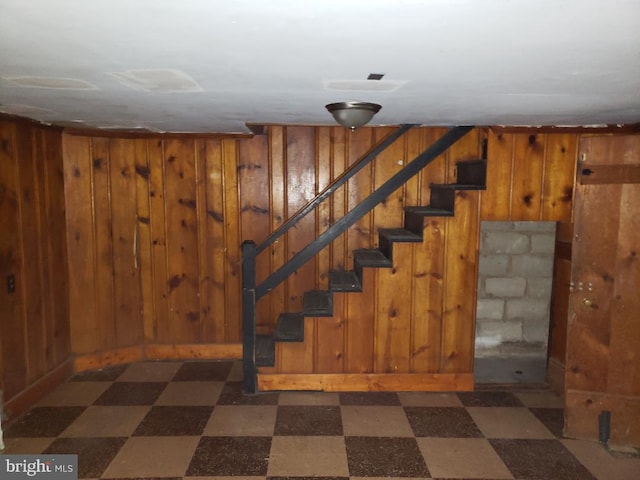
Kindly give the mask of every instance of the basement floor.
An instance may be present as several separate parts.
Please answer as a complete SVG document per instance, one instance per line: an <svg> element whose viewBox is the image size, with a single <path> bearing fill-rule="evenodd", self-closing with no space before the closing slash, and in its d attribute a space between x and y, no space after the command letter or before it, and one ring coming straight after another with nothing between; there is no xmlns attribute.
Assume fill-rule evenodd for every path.
<svg viewBox="0 0 640 480"><path fill-rule="evenodd" d="M258 480L309 477L340 479L363 477L402 477L446 479L638 480L640 459L611 453L597 443L562 438L562 402L555 394L543 389L484 390L465 393L266 393L247 397L240 392L241 364L233 361L196 361L192 362L144 362L80 374L59 387L24 416L6 427L4 453L70 453L79 455L79 478L150 478L239 477Z"/></svg>

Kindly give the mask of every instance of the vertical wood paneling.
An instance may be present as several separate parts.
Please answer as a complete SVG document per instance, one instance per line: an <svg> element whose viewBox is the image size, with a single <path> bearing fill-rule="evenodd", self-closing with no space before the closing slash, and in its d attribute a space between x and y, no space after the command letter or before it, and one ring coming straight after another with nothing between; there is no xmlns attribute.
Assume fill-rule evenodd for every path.
<svg viewBox="0 0 640 480"><path fill-rule="evenodd" d="M541 218L547 221L571 222L572 214L573 189L577 159L577 134L558 134L556 135L547 135L546 142Z"/></svg>
<svg viewBox="0 0 640 480"><path fill-rule="evenodd" d="M415 246L413 279L412 288L415 299L413 303L413 330L411 351L412 371L417 372L438 372L440 368L444 290L443 291L444 273L444 242L445 220L435 217L427 219L423 234L423 242Z"/></svg>
<svg viewBox="0 0 640 480"><path fill-rule="evenodd" d="M242 337L241 324L242 315L241 306L241 244L243 240L240 230L241 225L237 218L240 208L238 172L238 143L234 140L223 140L223 164L222 187L224 191L224 217L226 262L225 267L225 304L226 342L240 342Z"/></svg>
<svg viewBox="0 0 640 480"><path fill-rule="evenodd" d="M482 194L481 220L511 220L511 204L515 135L511 134L490 132L488 139L487 185L487 191Z"/></svg>
<svg viewBox="0 0 640 480"><path fill-rule="evenodd" d="M444 265L444 294L441 345L441 371L445 373L472 372L473 368L478 250L479 224L479 192L461 190L456 193L455 202L455 216L445 219L446 243ZM455 162L476 159L480 154L481 139L479 130L475 129L449 150L448 182L455 182Z"/></svg>
<svg viewBox="0 0 640 480"><path fill-rule="evenodd" d="M288 127L287 131L286 144L286 158L287 166L286 170L287 200L287 217L292 215L306 204L315 196L316 192L315 138L313 130L305 127ZM316 288L317 282L316 262L310 261L295 272L286 280L287 285L288 303L287 308L292 311L299 311L302 306L302 297L304 292ZM312 212L302 219L289 231L287 239L287 260L294 256L316 237L316 213Z"/></svg>
<svg viewBox="0 0 640 480"><path fill-rule="evenodd" d="M110 165L111 224L113 259L113 272L114 280L113 303L115 334L115 344L119 347L141 344L143 337L143 323L140 316L139 291L139 271L137 267L137 223L136 172L135 168L137 147L140 141L136 140L132 141L113 139L110 143L110 151L109 155Z"/></svg>
<svg viewBox="0 0 640 480"><path fill-rule="evenodd" d="M94 198L92 189L91 148L91 139L64 135L63 139L65 183L65 199L67 206L67 240L71 254L68 259L69 271L69 287L72 351L77 354L94 352L102 348L103 343L98 326L96 288L95 252L94 247L95 235L92 206Z"/></svg>
<svg viewBox="0 0 640 480"><path fill-rule="evenodd" d="M266 136L257 136L240 144L238 172L239 171L238 181L240 186L240 202L241 240L252 240L259 244L265 239L270 230L269 205L269 171L268 144ZM257 303L256 316L257 327L260 332L269 331L273 321L270 317L270 308L269 301L265 298ZM257 260L256 269L257 282L263 281L270 273L270 259L264 255L260 255Z"/></svg>
<svg viewBox="0 0 640 480"><path fill-rule="evenodd" d="M40 175L39 160L36 132L31 129L17 129L15 139L16 154L19 159L18 165L19 213L21 222L19 226L21 249L21 256L23 260L21 280L19 287L19 294L24 305L26 340L29 347L27 360L28 384L46 373L46 334L45 329L47 313L44 308L44 296L42 272L43 256L42 247L44 243L33 239L43 239L40 221L41 206Z"/></svg>
<svg viewBox="0 0 640 480"><path fill-rule="evenodd" d="M389 269L382 269L378 270L377 300L374 348L374 368L377 373L408 373L410 369L411 326L412 320L412 289L405 287L411 285L413 258L413 249L411 244L398 243L393 246L394 267Z"/></svg>
<svg viewBox="0 0 640 480"><path fill-rule="evenodd" d="M0 293L0 382L6 401L33 385L68 360L70 352L68 306L69 291L66 261L67 257L62 164L62 149L60 131L37 126L28 122L1 119L0 124L0 277L3 283ZM9 275L15 276L15 292L8 292L5 283Z"/></svg>
<svg viewBox="0 0 640 480"><path fill-rule="evenodd" d="M177 343L197 342L200 336L201 328L198 293L199 289L198 252L198 236L194 147L194 140L177 139L165 141L165 198L166 218L169 301L169 329L173 341Z"/></svg>
<svg viewBox="0 0 640 480"><path fill-rule="evenodd" d="M22 282L21 265L23 261L20 249L20 224L18 183L18 158L15 145L15 124L0 120L0 232L0 273L5 280L8 275L15 275L17 288ZM8 399L27 385L27 346L24 320L23 303L20 298L21 290L11 294L4 288L0 288L0 340L3 346L2 351L5 368L1 373L5 395Z"/></svg>
<svg viewBox="0 0 640 480"><path fill-rule="evenodd" d="M515 154L513 164L512 196L511 215L514 220L528 221L539 220L541 216L541 210L546 134L534 135L518 134L515 139Z"/></svg>
<svg viewBox="0 0 640 480"><path fill-rule="evenodd" d="M372 242L374 238L371 226L372 219L370 213L364 216L358 221L346 232L348 261L346 265L351 265L353 257L353 250L364 248L371 248ZM350 210L364 200L371 191L373 179L373 166L370 164L360 171L358 175L349 180L347 187L347 210ZM348 166L352 165L365 154L371 147L373 139L373 129L369 128L362 128L353 132L347 131L348 159Z"/></svg>
<svg viewBox="0 0 640 480"><path fill-rule="evenodd" d="M135 213L136 225L136 253L134 257L135 265L138 270L139 291L140 299L140 312L142 327L142 333L145 343L155 340L154 277L152 248L151 213L150 180L151 168L149 160L148 141L139 140L135 143L134 164L135 175L136 209Z"/></svg>
<svg viewBox="0 0 640 480"><path fill-rule="evenodd" d="M170 330L169 301L169 278L167 262L166 225L166 206L164 146L160 140L150 140L147 147L150 168L149 185L150 219L151 247L150 249L151 267L153 278L152 290L153 294L153 337L159 343L171 343L173 338Z"/></svg>
<svg viewBox="0 0 640 480"><path fill-rule="evenodd" d="M45 293L50 314L47 319L48 323L47 330L47 360L49 367L60 364L68 359L70 350L69 306L68 302L69 286L67 260L67 245L65 219L64 175L63 168L62 139L59 131L46 129L38 131L42 148L43 183L46 209L41 218L43 222L42 232L46 232L44 236L47 248L45 253L44 274Z"/></svg>
<svg viewBox="0 0 640 480"><path fill-rule="evenodd" d="M201 282L200 299L203 304L202 309L204 331L203 336L207 340L215 342L224 342L226 336L225 273L225 227L226 215L224 203L224 192L222 179L224 174L222 141L207 141L205 152L206 157L203 165L204 173L204 179L200 188L205 206L205 214L202 219L201 232L201 249L205 254L208 246L208 255L204 254L201 259L201 265L205 271L201 273Z"/></svg>
<svg viewBox="0 0 640 480"><path fill-rule="evenodd" d="M116 327L114 297L113 250L113 231L111 211L111 205L112 199L110 185L111 174L110 176L109 139L93 139L91 143L90 174L90 182L92 189L91 201L93 218L93 234L88 240L93 243L94 254L95 290L93 294L95 298L96 325L100 342L96 349L103 350L113 349L117 346L115 331Z"/></svg>
<svg viewBox="0 0 640 480"><path fill-rule="evenodd" d="M288 213L287 178L287 166L285 128L281 127L271 127L269 131L270 185L270 231L274 231L294 212ZM271 326L275 326L279 314L287 310L288 286L287 282L283 282L275 288L263 302L268 303L269 307L268 320ZM267 254L271 263L271 271L275 271L286 262L288 249L288 236L284 236L270 246Z"/></svg>

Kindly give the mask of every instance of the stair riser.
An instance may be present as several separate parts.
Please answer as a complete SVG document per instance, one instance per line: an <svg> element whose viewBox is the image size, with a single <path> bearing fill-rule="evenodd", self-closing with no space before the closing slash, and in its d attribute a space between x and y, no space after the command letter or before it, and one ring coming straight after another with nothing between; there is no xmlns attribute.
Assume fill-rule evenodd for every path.
<svg viewBox="0 0 640 480"><path fill-rule="evenodd" d="M455 190L452 188L440 187L432 186L430 196L430 205L435 208L453 211L455 203Z"/></svg>

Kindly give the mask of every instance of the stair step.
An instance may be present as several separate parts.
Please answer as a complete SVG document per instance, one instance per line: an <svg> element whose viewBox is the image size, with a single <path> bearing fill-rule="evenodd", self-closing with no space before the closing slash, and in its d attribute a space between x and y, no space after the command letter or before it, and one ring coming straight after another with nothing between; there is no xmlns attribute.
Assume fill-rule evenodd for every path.
<svg viewBox="0 0 640 480"><path fill-rule="evenodd" d="M451 184L431 184L430 189L437 188L456 190L486 190L486 184L471 184L453 183Z"/></svg>
<svg viewBox="0 0 640 480"><path fill-rule="evenodd" d="M275 365L275 342L272 336L268 335L256 335L255 352L255 360L256 366L270 367Z"/></svg>
<svg viewBox="0 0 640 480"><path fill-rule="evenodd" d="M456 179L457 184L468 185L486 185L486 160L478 159L480 160L474 160L457 162L456 167L457 172Z"/></svg>
<svg viewBox="0 0 640 480"><path fill-rule="evenodd" d="M314 290L305 292L303 298L303 316L318 317L332 316L332 293L329 291Z"/></svg>
<svg viewBox="0 0 640 480"><path fill-rule="evenodd" d="M379 249L359 249L354 251L354 263L357 269L358 267L387 268L393 267L390 259L383 254Z"/></svg>
<svg viewBox="0 0 640 480"><path fill-rule="evenodd" d="M422 237L414 232L403 228L386 228L378 230L379 235L387 239L391 242L400 242L417 243L422 241Z"/></svg>
<svg viewBox="0 0 640 480"><path fill-rule="evenodd" d="M404 227L418 235L422 235L424 228L424 218L428 216L439 217L454 216L454 211L437 208L430 206L413 206L411 207L405 207L404 222Z"/></svg>
<svg viewBox="0 0 640 480"><path fill-rule="evenodd" d="M450 210L441 209L430 206L414 206L410 207L404 207L405 212L425 217L426 216L453 216L454 212Z"/></svg>
<svg viewBox="0 0 640 480"><path fill-rule="evenodd" d="M392 259L393 257L393 244L397 242L406 243L418 243L422 241L422 236L416 232L403 228L391 228L387 229L378 229L379 239L379 250L383 253L385 257Z"/></svg>
<svg viewBox="0 0 640 480"><path fill-rule="evenodd" d="M276 341L283 342L304 342L304 316L300 313L281 313L277 322L276 331L274 337Z"/></svg>
<svg viewBox="0 0 640 480"><path fill-rule="evenodd" d="M361 292L362 290L360 279L354 271L330 271L330 276L329 283L331 291L348 292Z"/></svg>

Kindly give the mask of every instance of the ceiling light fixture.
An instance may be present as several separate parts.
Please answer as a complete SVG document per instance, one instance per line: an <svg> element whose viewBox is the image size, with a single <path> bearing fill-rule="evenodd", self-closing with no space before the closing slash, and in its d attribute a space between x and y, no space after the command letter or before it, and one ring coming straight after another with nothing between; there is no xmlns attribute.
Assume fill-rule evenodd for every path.
<svg viewBox="0 0 640 480"><path fill-rule="evenodd" d="M379 104L365 102L350 101L327 104L326 109L331 113L336 121L341 125L353 131L357 128L367 124L381 108Z"/></svg>

